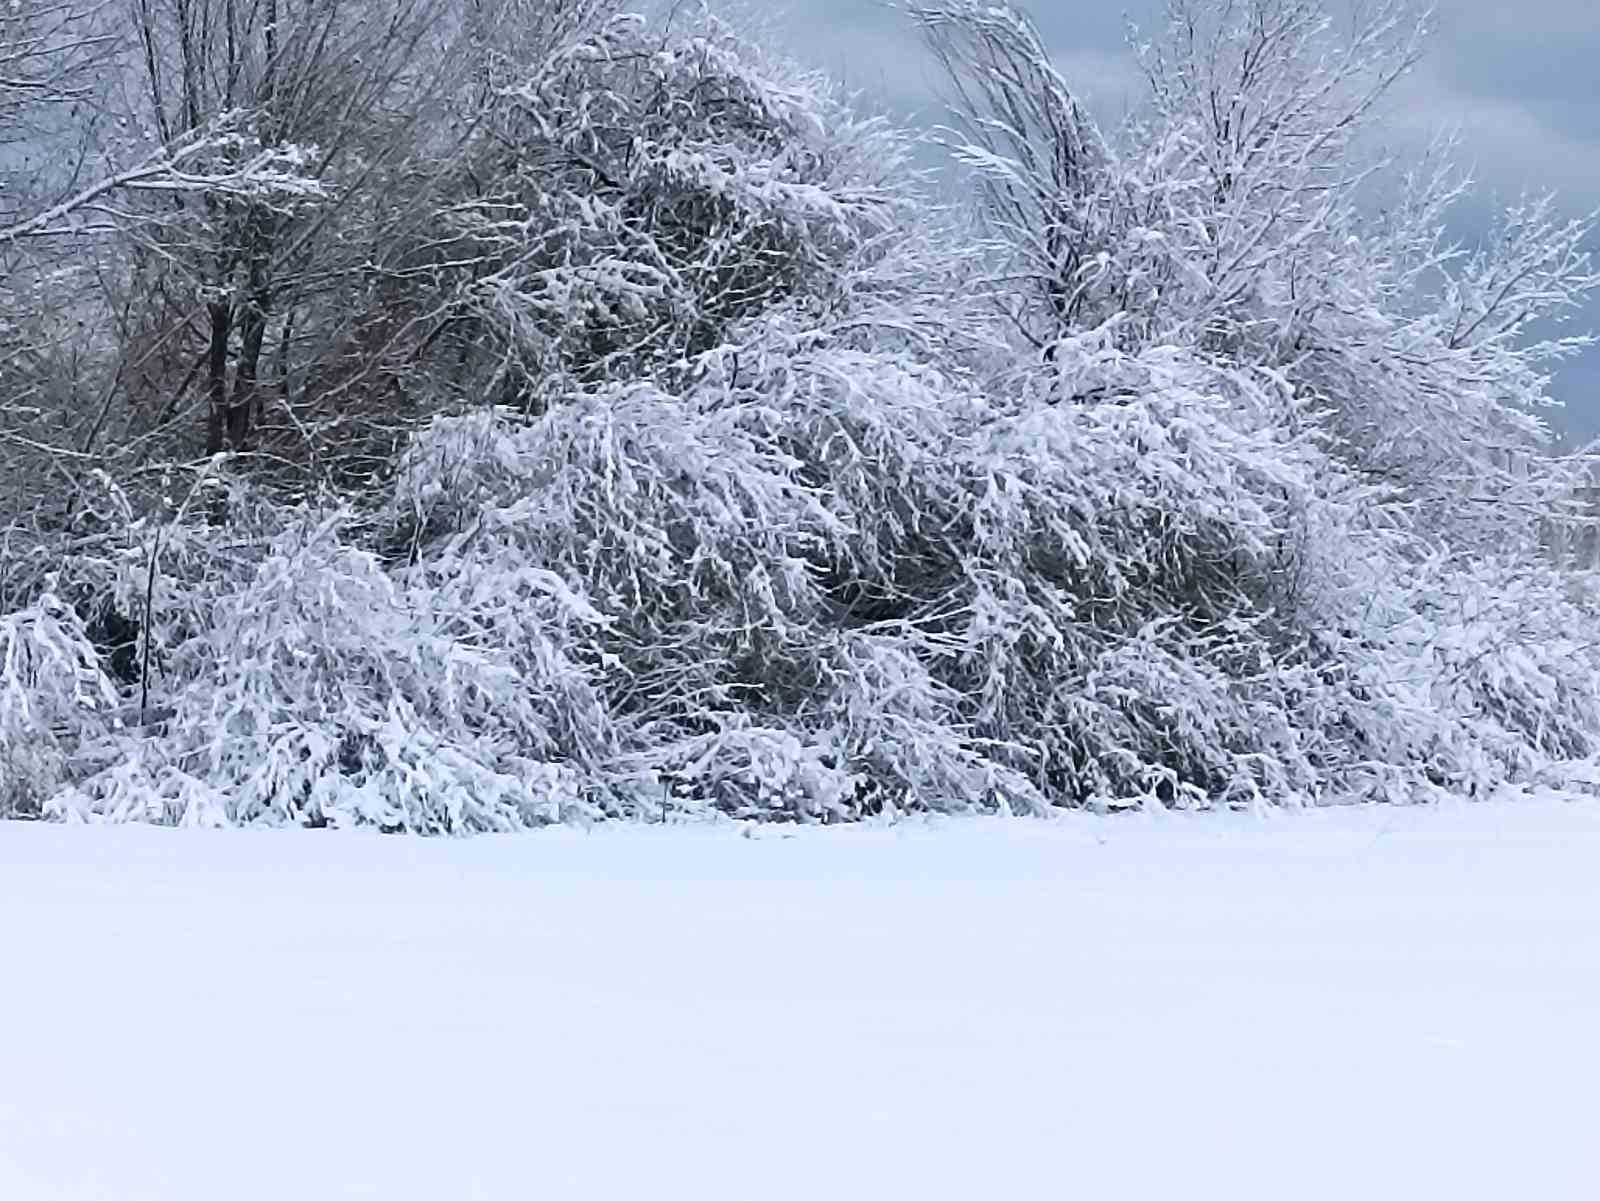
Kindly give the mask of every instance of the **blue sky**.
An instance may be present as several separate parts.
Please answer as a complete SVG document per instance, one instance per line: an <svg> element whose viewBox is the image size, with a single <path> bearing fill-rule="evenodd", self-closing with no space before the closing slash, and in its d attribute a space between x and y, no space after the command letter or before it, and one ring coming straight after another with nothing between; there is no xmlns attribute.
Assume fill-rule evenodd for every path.
<svg viewBox="0 0 1600 1201"><path fill-rule="evenodd" d="M1441 132L1457 131L1462 158L1475 172L1481 202L1462 214L1462 234L1469 237L1498 202L1528 191L1555 191L1574 217L1600 208L1600 0L1439 0L1428 56L1394 96L1387 141L1398 156L1419 151ZM903 112L933 113L936 73L906 19L879 0L746 0L746 6L773 15L790 52ZM1036 0L1030 7L1064 71L1098 112L1112 121L1127 109L1137 86L1124 38L1125 17L1153 26L1160 13L1157 0L1137 0L1126 6L1094 0ZM1585 437L1600 434L1600 349L1560 369L1553 392L1568 405L1555 423ZM1600 329L1600 302L1584 314L1583 327Z"/></svg>

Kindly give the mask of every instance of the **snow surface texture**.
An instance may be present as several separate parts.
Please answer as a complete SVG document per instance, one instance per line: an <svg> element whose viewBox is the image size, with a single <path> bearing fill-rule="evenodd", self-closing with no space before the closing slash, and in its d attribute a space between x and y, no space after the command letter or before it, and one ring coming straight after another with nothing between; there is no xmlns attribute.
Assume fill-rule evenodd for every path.
<svg viewBox="0 0 1600 1201"><path fill-rule="evenodd" d="M270 1201L557 1198L917 1198L1271 1199L1592 1198L1600 1194L1600 1147L1592 1105L1600 1061L1600 805L1534 799L1511 805L1341 809L1290 814L945 821L831 828L609 825L467 841L388 839L375 835L0 824L0 1029L0 1197L22 1201Z"/></svg>

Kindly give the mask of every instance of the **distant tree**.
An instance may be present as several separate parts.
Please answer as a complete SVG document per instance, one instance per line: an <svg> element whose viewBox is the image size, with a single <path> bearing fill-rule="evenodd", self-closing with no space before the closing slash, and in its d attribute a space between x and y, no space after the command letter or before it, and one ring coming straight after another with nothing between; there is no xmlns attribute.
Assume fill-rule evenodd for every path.
<svg viewBox="0 0 1600 1201"><path fill-rule="evenodd" d="M215 206L290 205L322 193L297 147L261 145L242 110L233 109L159 138L114 106L128 45L127 29L106 5L65 3L14 5L0 15L0 278L0 436L12 457L7 482L16 485L9 522L67 522L100 455L108 427L125 388L150 356L126 356L127 325L143 320L146 297L133 298L126 287L116 248L137 231L147 232L146 212L169 215L193 203Z"/></svg>

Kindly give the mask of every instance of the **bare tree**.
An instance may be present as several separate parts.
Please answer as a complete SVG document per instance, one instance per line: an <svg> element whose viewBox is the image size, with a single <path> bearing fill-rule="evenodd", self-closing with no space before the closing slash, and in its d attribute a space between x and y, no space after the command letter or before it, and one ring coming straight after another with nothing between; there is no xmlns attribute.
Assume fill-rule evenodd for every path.
<svg viewBox="0 0 1600 1201"><path fill-rule="evenodd" d="M319 183L322 203L311 205L268 197L209 193L177 196L145 212L137 233L147 263L177 274L174 289L189 292L194 309L179 314L178 337L199 345L206 452L248 450L263 404L263 373L274 331L285 367L305 292L332 266L317 254L336 243L366 184L408 148L406 131L413 117L403 100L429 67L415 65L438 8L431 0L380 0L336 5L318 0L271 0L247 7L232 0L137 0L132 19L140 51L143 115L167 141L190 135L230 113L243 112L246 136L267 151L293 152L305 176Z"/></svg>

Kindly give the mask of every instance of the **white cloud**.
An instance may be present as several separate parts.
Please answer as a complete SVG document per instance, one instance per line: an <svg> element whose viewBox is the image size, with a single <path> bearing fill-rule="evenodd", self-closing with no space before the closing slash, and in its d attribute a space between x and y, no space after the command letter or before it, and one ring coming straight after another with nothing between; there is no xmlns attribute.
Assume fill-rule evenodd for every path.
<svg viewBox="0 0 1600 1201"><path fill-rule="evenodd" d="M1503 194L1556 191L1569 207L1583 212L1600 205L1600 129L1591 138L1544 121L1537 110L1511 96L1467 91L1435 71L1424 69L1413 74L1397 90L1384 128L1396 151L1403 152L1423 147L1443 132L1457 132L1462 156L1473 168L1480 186Z"/></svg>

